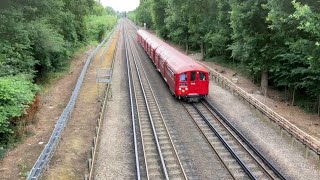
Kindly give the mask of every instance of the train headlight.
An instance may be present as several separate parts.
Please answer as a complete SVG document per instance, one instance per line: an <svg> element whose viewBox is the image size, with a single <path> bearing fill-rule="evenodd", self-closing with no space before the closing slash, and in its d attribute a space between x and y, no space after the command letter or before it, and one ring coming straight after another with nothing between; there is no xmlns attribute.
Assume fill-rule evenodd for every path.
<svg viewBox="0 0 320 180"><path fill-rule="evenodd" d="M181 90L181 88L178 89Z"/></svg>
<svg viewBox="0 0 320 180"><path fill-rule="evenodd" d="M182 92L185 92L185 90L182 90Z"/></svg>
<svg viewBox="0 0 320 180"><path fill-rule="evenodd" d="M188 89L186 86L185 90L187 91Z"/></svg>

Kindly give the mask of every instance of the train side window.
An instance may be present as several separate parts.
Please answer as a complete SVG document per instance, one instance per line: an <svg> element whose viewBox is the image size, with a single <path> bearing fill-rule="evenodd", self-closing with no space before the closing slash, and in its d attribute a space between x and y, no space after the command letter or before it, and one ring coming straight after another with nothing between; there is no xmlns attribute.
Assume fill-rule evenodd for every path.
<svg viewBox="0 0 320 180"><path fill-rule="evenodd" d="M180 81L187 81L187 73L181 73L180 76Z"/></svg>
<svg viewBox="0 0 320 180"><path fill-rule="evenodd" d="M191 73L191 81L195 81L196 79L196 73L197 72L193 71Z"/></svg>
<svg viewBox="0 0 320 180"><path fill-rule="evenodd" d="M206 79L206 74L204 72L200 72L200 80L205 81Z"/></svg>
<svg viewBox="0 0 320 180"><path fill-rule="evenodd" d="M169 72L172 77L174 76L174 73L168 65L167 68Z"/></svg>
<svg viewBox="0 0 320 180"><path fill-rule="evenodd" d="M159 63L162 68L164 66L164 62L162 58L160 58L160 63Z"/></svg>

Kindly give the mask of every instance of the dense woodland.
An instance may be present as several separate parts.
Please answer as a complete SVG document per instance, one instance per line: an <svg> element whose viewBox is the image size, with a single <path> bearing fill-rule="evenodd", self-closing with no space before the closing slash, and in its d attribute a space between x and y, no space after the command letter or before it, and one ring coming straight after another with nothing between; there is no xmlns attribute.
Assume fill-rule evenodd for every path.
<svg viewBox="0 0 320 180"><path fill-rule="evenodd" d="M41 85L43 80L52 76L56 73L68 70L70 60L74 53L89 43L93 43L102 40L106 33L112 29L117 21L116 12L111 8L105 8L93 0L1 0L0 5L0 157L4 154L5 150L11 146L17 139L21 123L20 118L28 107L33 101L37 92L41 89Z"/></svg>
<svg viewBox="0 0 320 180"><path fill-rule="evenodd" d="M142 0L139 7L134 11L128 14L129 18L141 25L146 22L148 28L155 30L159 36L172 41L184 47L186 51L193 50L201 51L205 60L212 60L232 66L246 73L257 83L261 84L262 93L267 95L268 85L287 93L286 100L293 105L300 105L305 109L313 112L320 111L320 1L316 0L230 0L226 1L222 0Z"/></svg>

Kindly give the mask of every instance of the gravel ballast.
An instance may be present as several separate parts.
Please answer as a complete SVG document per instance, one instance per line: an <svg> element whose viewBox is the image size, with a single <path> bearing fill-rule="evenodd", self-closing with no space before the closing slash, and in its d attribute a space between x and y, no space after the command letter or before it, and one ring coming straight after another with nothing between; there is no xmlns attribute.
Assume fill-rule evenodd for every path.
<svg viewBox="0 0 320 180"><path fill-rule="evenodd" d="M112 83L111 88L111 94L109 94L109 100L107 103L105 119L101 128L100 140L97 153L97 160L95 166L95 179L135 179L135 165L132 138L132 125L130 115L130 105L128 91L127 74L125 70L125 66L126 64L122 56L123 47L123 43L119 43L118 47L118 51L114 66Z"/></svg>
<svg viewBox="0 0 320 180"><path fill-rule="evenodd" d="M317 166L318 160L315 156L311 156L307 160L304 156L304 151L297 145L291 145L291 141L289 138L281 137L279 128L271 122L263 115L247 103L236 96L232 95L229 91L220 87L213 81L211 81L209 98L214 105L242 132L250 141L257 148L274 164L287 179L320 179L320 172Z"/></svg>
<svg viewBox="0 0 320 180"><path fill-rule="evenodd" d="M214 81L210 81L210 88L209 99L252 144L288 179L320 179L320 172L318 166L319 160L316 156L304 157L304 148L298 145L291 145L291 139L285 135L281 137L279 128L275 125L263 115L247 103L232 93L218 86ZM138 50L154 92L183 166L189 179L229 179L226 175L226 171L221 164L183 107L181 101L174 98L171 94L168 87L160 75L156 70L150 59L139 45ZM135 166L133 146L132 123L130 119L130 106L128 94L128 86L126 74L125 63L122 57L117 57L115 63L112 86L111 85L112 98L108 103L106 117L103 124L98 153L95 169L95 179L135 179Z"/></svg>

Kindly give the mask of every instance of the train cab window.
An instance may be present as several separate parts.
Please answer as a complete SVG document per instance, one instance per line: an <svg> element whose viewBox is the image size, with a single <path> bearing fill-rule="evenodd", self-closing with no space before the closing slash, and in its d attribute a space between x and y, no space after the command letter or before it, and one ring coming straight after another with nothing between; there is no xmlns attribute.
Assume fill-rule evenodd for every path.
<svg viewBox="0 0 320 180"><path fill-rule="evenodd" d="M187 81L187 73L181 73L180 76L180 81Z"/></svg>
<svg viewBox="0 0 320 180"><path fill-rule="evenodd" d="M206 79L206 74L204 72L200 72L200 80L205 81Z"/></svg>
<svg viewBox="0 0 320 180"><path fill-rule="evenodd" d="M197 72L193 71L191 73L191 81L195 81L196 79L196 73Z"/></svg>

